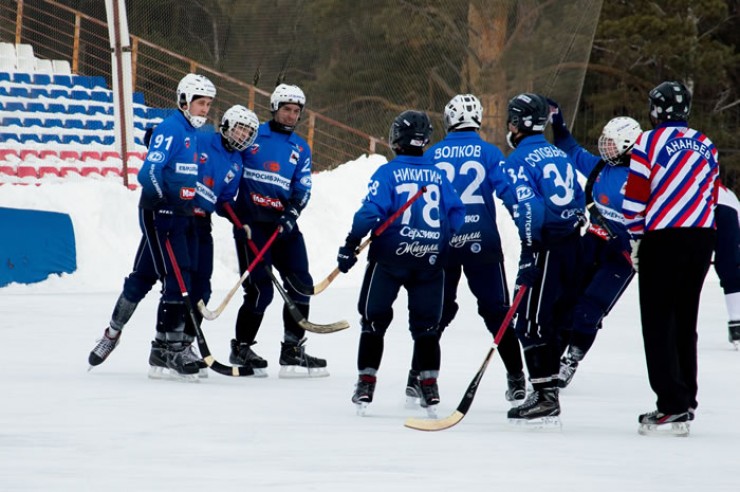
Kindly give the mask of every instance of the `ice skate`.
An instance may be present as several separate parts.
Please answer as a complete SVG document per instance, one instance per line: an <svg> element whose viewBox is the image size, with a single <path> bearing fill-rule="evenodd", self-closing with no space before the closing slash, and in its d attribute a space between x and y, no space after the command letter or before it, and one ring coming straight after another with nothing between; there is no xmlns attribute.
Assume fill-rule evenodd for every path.
<svg viewBox="0 0 740 492"><path fill-rule="evenodd" d="M689 412L684 412L676 414L666 414L656 410L651 412L640 415L638 419L639 424L638 431L639 435L654 436L663 435L681 437L688 437L689 433L689 420L691 420Z"/></svg>
<svg viewBox="0 0 740 492"><path fill-rule="evenodd" d="M152 348L150 352L149 363L150 367L148 375L149 379L166 379L187 382L198 382L198 377L199 369L198 365L192 362L188 362L185 352L188 347L174 347L170 344L155 339L152 343Z"/></svg>
<svg viewBox="0 0 740 492"><path fill-rule="evenodd" d="M88 361L90 365L88 371L105 361L112 352L117 346L120 343L121 331L117 331L115 337L110 337L108 333L110 329L106 328L103 335L89 355Z"/></svg>
<svg viewBox="0 0 740 492"><path fill-rule="evenodd" d="M281 352L279 361L280 367L279 378L304 378L327 377L329 374L326 368L327 364L326 360L308 355L305 351L305 338L297 343L286 341L281 343Z"/></svg>
<svg viewBox="0 0 740 492"><path fill-rule="evenodd" d="M735 350L740 350L740 321L730 321L728 324L728 338L730 342L734 345Z"/></svg>
<svg viewBox="0 0 740 492"><path fill-rule="evenodd" d="M505 398L514 405L522 402L526 396L526 381L524 373L520 372L519 374L513 374L507 373L507 389L505 393Z"/></svg>
<svg viewBox="0 0 740 492"><path fill-rule="evenodd" d="M208 366L203 359L195 350L194 346L192 344L187 346L184 350L183 355L186 364L195 364L199 368L198 375L199 378L208 378L208 374L209 370Z"/></svg>
<svg viewBox="0 0 740 492"><path fill-rule="evenodd" d="M558 384L559 388L566 388L571 382L574 376L579 363L584 357L585 353L580 349L571 345L568 349L566 355L561 358L558 379Z"/></svg>
<svg viewBox="0 0 740 492"><path fill-rule="evenodd" d="M257 342L250 343L240 342L232 338L231 343L231 351L229 359L229 362L234 365L249 367L253 369L254 375L251 377L267 377L268 375L267 370L268 362L253 351L251 347Z"/></svg>
<svg viewBox="0 0 740 492"><path fill-rule="evenodd" d="M427 378L419 380L421 391L420 406L425 409L429 418L437 418L437 407L440 401L438 385L436 378Z"/></svg>
<svg viewBox="0 0 740 492"><path fill-rule="evenodd" d="M419 380L419 372L411 369L408 374L406 390L405 391L406 399L405 404L405 408L410 409L417 409L420 405L420 400L422 396L421 387Z"/></svg>
<svg viewBox="0 0 740 492"><path fill-rule="evenodd" d="M376 377L371 375L361 374L356 384L354 393L351 400L357 406L357 416L364 416L368 405L372 402L376 383Z"/></svg>
<svg viewBox="0 0 740 492"><path fill-rule="evenodd" d="M510 424L530 429L540 429L547 428L560 429L561 425L560 416L560 408L557 387L533 390L522 404L509 410L507 415Z"/></svg>

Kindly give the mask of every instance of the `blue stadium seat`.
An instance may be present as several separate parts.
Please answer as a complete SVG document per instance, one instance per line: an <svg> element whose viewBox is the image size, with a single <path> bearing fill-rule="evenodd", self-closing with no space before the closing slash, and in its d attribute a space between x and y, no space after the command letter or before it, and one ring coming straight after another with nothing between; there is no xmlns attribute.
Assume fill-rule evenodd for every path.
<svg viewBox="0 0 740 492"><path fill-rule="evenodd" d="M29 97L33 99L38 99L39 97L43 97L47 98L50 97L50 90L46 87L31 87L29 93Z"/></svg>
<svg viewBox="0 0 740 492"><path fill-rule="evenodd" d="M90 99L90 95L88 91L84 89L75 88L70 91L70 95L72 99L76 100L87 101Z"/></svg>
<svg viewBox="0 0 740 492"><path fill-rule="evenodd" d="M102 137L102 139L101 143L104 145L113 145L115 142L115 137L112 135L106 135Z"/></svg>
<svg viewBox="0 0 740 492"><path fill-rule="evenodd" d="M3 126L8 127L12 126L23 127L23 123L21 118L19 117L6 117L2 119L3 123Z"/></svg>
<svg viewBox="0 0 740 492"><path fill-rule="evenodd" d="M0 142L14 141L19 142L20 138L17 132L14 132L7 128L3 128L5 129L0 130Z"/></svg>
<svg viewBox="0 0 740 492"><path fill-rule="evenodd" d="M71 88L74 86L72 78L70 75L54 75L53 78L53 83L56 85L65 86L63 87Z"/></svg>
<svg viewBox="0 0 740 492"><path fill-rule="evenodd" d="M78 144L82 143L82 136L77 134L63 134L65 135L61 135L61 143L66 144Z"/></svg>
<svg viewBox="0 0 740 492"><path fill-rule="evenodd" d="M48 103L46 107L46 111L49 113L66 113L66 106L60 103Z"/></svg>
<svg viewBox="0 0 740 492"><path fill-rule="evenodd" d="M71 104L67 106L67 113L72 114L85 114L87 113L87 109L83 105L75 104Z"/></svg>
<svg viewBox="0 0 740 492"><path fill-rule="evenodd" d="M39 118L25 118L21 121L23 121L23 126L28 127L34 127L32 126L40 127L44 127L44 125L41 119Z"/></svg>
<svg viewBox="0 0 740 492"><path fill-rule="evenodd" d="M85 125L85 128L89 130L103 130L104 128L103 122L99 120L93 119L88 119Z"/></svg>
<svg viewBox="0 0 740 492"><path fill-rule="evenodd" d="M78 119L66 119L65 122L64 127L68 129L84 129L85 125L85 124L82 120Z"/></svg>
<svg viewBox="0 0 740 492"><path fill-rule="evenodd" d="M45 103L37 102L30 102L26 104L26 111L29 112L35 112L33 113L42 112L46 112L46 108L44 104Z"/></svg>
<svg viewBox="0 0 740 492"><path fill-rule="evenodd" d="M147 112L147 108L145 107L138 106L134 106L133 111L134 109L134 116L140 118L146 118Z"/></svg>
<svg viewBox="0 0 740 492"><path fill-rule="evenodd" d="M9 93L8 95L12 97L17 97L28 98L30 95L30 90L26 87L21 87L15 86L9 88Z"/></svg>
<svg viewBox="0 0 740 492"><path fill-rule="evenodd" d="M113 103L113 95L111 91L103 90L93 90L90 94L90 99L93 101L100 102Z"/></svg>
<svg viewBox="0 0 740 492"><path fill-rule="evenodd" d="M35 73L32 78L33 82L33 84L46 86L50 85L52 80L51 75L43 73Z"/></svg>
<svg viewBox="0 0 740 492"><path fill-rule="evenodd" d="M58 134L53 134L50 133L46 134L39 134L40 139L41 143L56 143L54 144L62 143L62 136Z"/></svg>
<svg viewBox="0 0 740 492"><path fill-rule="evenodd" d="M64 124L62 120L59 118L48 118L45 120L45 124L44 126L48 128L64 128Z"/></svg>
<svg viewBox="0 0 740 492"><path fill-rule="evenodd" d="M10 94L10 88L6 86L0 86L0 96L9 96Z"/></svg>
<svg viewBox="0 0 740 492"><path fill-rule="evenodd" d="M89 89L89 86L88 77L79 75L72 75L72 81L73 87L88 89Z"/></svg>
<svg viewBox="0 0 740 492"><path fill-rule="evenodd" d="M7 111L13 112L14 111L26 111L26 109L24 103L16 101L6 101L5 104L4 110Z"/></svg>
<svg viewBox="0 0 740 492"><path fill-rule="evenodd" d="M113 120L107 120L105 121L104 122L104 130L113 130L114 126L114 124Z"/></svg>
<svg viewBox="0 0 740 492"><path fill-rule="evenodd" d="M88 114L92 116L92 115L101 114L105 115L106 113L106 107L101 105L99 105L89 104L87 110L88 108Z"/></svg>
<svg viewBox="0 0 740 492"><path fill-rule="evenodd" d="M70 96L70 89L68 88L51 88L49 91L49 95L48 97L53 99L62 98L69 98Z"/></svg>
<svg viewBox="0 0 740 492"><path fill-rule="evenodd" d="M91 89L101 88L105 89L107 88L106 79L102 76L89 76L88 79L88 87Z"/></svg>
<svg viewBox="0 0 740 492"><path fill-rule="evenodd" d="M7 72L0 72L0 82L4 82L5 81L10 82L11 80L11 74Z"/></svg>
<svg viewBox="0 0 740 492"><path fill-rule="evenodd" d="M30 75L32 74L28 73L17 72L12 74L12 81L16 83L27 84L31 84L32 80Z"/></svg>
<svg viewBox="0 0 740 492"><path fill-rule="evenodd" d="M35 133L19 133L20 141L23 144L35 142L36 143L43 143L41 134Z"/></svg>
<svg viewBox="0 0 740 492"><path fill-rule="evenodd" d="M133 95L133 102L136 103L144 105L145 104L145 100L144 95L142 92L134 92Z"/></svg>

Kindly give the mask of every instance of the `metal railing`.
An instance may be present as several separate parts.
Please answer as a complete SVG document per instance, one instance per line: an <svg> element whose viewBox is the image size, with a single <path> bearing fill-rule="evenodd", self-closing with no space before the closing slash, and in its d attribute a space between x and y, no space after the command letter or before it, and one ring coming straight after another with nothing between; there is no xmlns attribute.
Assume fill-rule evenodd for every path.
<svg viewBox="0 0 740 492"><path fill-rule="evenodd" d="M105 76L110 87L112 73L107 23L52 0L16 0L12 3L0 2L0 41L31 44L38 58L69 60L74 74ZM258 88L253 85L225 74L135 35L131 35L133 91L144 93L146 106L169 108L174 106L176 84L187 73L200 73L210 78L218 88L218 94L211 113L217 119L229 106L242 104L254 110L262 122L270 117L269 106L270 92ZM297 132L306 139L312 150L314 171L327 170L366 154L377 153L390 156L390 150L386 142L307 108Z"/></svg>

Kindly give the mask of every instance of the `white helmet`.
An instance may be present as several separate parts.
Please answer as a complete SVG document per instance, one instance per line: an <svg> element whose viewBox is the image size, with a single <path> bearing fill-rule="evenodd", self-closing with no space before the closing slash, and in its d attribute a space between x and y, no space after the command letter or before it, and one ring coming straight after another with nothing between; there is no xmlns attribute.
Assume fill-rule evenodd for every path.
<svg viewBox="0 0 740 492"><path fill-rule="evenodd" d="M444 120L445 130L448 132L459 129L466 128L480 128L482 119L483 108L478 98L471 94L460 94L453 97L445 107L444 112Z"/></svg>
<svg viewBox="0 0 740 492"><path fill-rule="evenodd" d="M243 106L239 105L235 105L230 108L223 114L219 130L221 134L232 148L237 151L243 151L254 143L258 133L259 121L255 113Z"/></svg>
<svg viewBox="0 0 740 492"><path fill-rule="evenodd" d="M192 116L190 113L190 105L193 99L197 96L215 98L216 94L216 89L212 82L205 76L191 73L184 76L179 83L177 89L177 106L183 113L193 127L200 128L208 120L204 117L200 116Z"/></svg>
<svg viewBox="0 0 740 492"><path fill-rule="evenodd" d="M306 98L304 93L298 86L285 84L281 84L276 87L271 96L270 101L270 106L273 113L277 111L282 104L297 104L302 110L304 107L306 102Z"/></svg>
<svg viewBox="0 0 740 492"><path fill-rule="evenodd" d="M631 151L638 137L642 132L640 125L637 121L629 117L615 117L606 124L598 141L598 147L601 158L613 165L620 164L620 157Z"/></svg>

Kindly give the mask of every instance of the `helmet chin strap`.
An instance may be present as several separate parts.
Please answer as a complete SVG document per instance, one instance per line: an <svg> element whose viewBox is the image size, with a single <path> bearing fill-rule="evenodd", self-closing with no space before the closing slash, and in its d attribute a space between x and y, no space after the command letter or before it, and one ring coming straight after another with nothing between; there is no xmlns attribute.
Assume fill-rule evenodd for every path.
<svg viewBox="0 0 740 492"><path fill-rule="evenodd" d="M516 149L517 145L518 145L519 139L517 138L518 134L514 134L513 132L509 131L506 136L506 139L507 143L511 149Z"/></svg>

